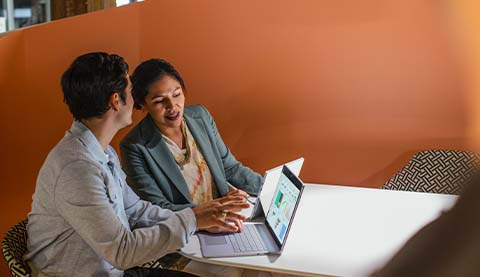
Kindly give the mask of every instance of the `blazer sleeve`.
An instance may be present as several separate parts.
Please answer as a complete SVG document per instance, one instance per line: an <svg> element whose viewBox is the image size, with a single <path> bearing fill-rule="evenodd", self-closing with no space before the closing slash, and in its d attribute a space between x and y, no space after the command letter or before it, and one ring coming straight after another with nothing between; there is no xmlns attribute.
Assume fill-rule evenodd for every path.
<svg viewBox="0 0 480 277"><path fill-rule="evenodd" d="M189 209L175 213L138 201L133 205L129 205L128 209L135 209L131 206L136 206L137 214L142 214L144 208L151 218L160 220L150 227L129 230L121 223L112 207L101 170L91 163L79 160L68 164L62 171L55 185L54 197L55 205L59 213L90 247L99 255L115 267L123 270L156 259L173 252L187 244L197 228L193 212Z"/></svg>
<svg viewBox="0 0 480 277"><path fill-rule="evenodd" d="M150 171L143 153L136 144L123 141L120 145L122 160L122 165L127 177L126 179L128 184L141 199L148 201L165 209L169 209L174 211L178 211L187 208L196 206L192 204L176 204L168 200L165 196Z"/></svg>
<svg viewBox="0 0 480 277"><path fill-rule="evenodd" d="M249 168L242 165L234 156L222 140L212 116L205 107L201 106L205 114L205 117L209 130L213 136L215 145L221 157L225 174L226 180L234 186L247 192L252 195L257 195L259 191L262 181L262 176Z"/></svg>

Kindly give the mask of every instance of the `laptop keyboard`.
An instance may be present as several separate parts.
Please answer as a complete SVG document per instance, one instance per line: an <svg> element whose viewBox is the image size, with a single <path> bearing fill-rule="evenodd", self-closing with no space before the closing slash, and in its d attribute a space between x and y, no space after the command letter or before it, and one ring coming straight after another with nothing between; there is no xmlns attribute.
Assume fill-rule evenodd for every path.
<svg viewBox="0 0 480 277"><path fill-rule="evenodd" d="M243 231L239 233L234 233L227 236L231 243L234 249L234 253L243 252L247 252L266 251L267 249L259 234L257 229L254 224L244 224L243 227Z"/></svg>

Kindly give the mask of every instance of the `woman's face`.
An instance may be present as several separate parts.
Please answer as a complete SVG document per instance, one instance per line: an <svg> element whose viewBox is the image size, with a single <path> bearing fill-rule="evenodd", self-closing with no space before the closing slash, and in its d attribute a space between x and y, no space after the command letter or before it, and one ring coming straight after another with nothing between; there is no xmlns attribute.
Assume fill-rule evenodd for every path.
<svg viewBox="0 0 480 277"><path fill-rule="evenodd" d="M145 103L141 107L149 113L160 130L163 133L171 128L180 128L182 121L184 108L185 98L181 85L176 79L167 75L161 79L151 84L148 91L148 94L145 99Z"/></svg>

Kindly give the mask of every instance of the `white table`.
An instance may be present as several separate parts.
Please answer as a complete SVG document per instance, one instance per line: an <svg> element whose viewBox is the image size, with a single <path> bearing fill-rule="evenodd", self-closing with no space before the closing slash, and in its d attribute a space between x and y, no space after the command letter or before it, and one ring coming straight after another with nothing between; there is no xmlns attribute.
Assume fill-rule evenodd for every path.
<svg viewBox="0 0 480 277"><path fill-rule="evenodd" d="M202 257L197 237L181 250L181 254L191 259L207 263L308 276L314 275L319 276L331 275L338 276L362 276L367 275L388 261L405 242L420 228L434 219L443 211L448 209L456 202L457 196L448 195L397 191L341 186L307 184L300 203L283 253L279 256L272 255L245 257L206 259Z"/></svg>

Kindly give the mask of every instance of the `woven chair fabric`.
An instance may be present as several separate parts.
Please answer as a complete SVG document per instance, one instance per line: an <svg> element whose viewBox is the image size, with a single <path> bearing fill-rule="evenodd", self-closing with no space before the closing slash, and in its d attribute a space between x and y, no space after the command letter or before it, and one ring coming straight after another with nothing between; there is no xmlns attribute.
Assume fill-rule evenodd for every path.
<svg viewBox="0 0 480 277"><path fill-rule="evenodd" d="M476 171L480 159L478 154L466 151L450 150L428 150L416 153L405 167L384 184L383 189L424 192L451 194L460 194L468 181Z"/></svg>
<svg viewBox="0 0 480 277"><path fill-rule="evenodd" d="M24 261L23 256L27 250L27 233L26 228L28 221L25 219L12 227L7 233L5 237L2 242L2 252L12 276L17 277L24 277L31 276L31 270L27 263Z"/></svg>

